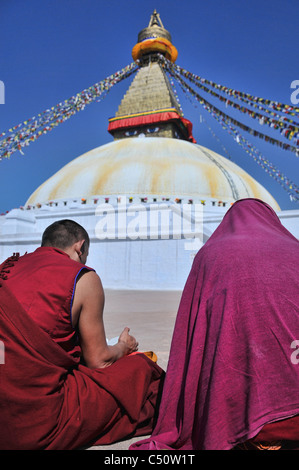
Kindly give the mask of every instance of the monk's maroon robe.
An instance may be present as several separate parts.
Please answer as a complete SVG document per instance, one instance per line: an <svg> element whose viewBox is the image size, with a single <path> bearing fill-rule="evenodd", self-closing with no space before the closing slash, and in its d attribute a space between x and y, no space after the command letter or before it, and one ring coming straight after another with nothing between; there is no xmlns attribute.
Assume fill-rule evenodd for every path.
<svg viewBox="0 0 299 470"><path fill-rule="evenodd" d="M143 354L126 356L105 369L90 369L80 363L80 346L77 340L77 332L72 328L70 311L76 279L81 269L90 269L72 260L60 250L39 248L35 253L9 259L1 266L0 285L0 339L3 353L0 365L0 449L73 449L90 445L107 444L133 436L143 435L151 432L163 374L162 369Z"/></svg>

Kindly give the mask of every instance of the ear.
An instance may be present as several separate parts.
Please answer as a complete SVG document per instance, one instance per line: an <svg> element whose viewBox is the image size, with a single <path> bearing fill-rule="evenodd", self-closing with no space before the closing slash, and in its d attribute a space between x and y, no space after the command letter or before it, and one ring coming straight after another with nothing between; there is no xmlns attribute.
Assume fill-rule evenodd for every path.
<svg viewBox="0 0 299 470"><path fill-rule="evenodd" d="M84 239L82 240L81 240L77 242L73 245L74 247L74 249L78 255L79 259L82 254L82 247L85 241Z"/></svg>

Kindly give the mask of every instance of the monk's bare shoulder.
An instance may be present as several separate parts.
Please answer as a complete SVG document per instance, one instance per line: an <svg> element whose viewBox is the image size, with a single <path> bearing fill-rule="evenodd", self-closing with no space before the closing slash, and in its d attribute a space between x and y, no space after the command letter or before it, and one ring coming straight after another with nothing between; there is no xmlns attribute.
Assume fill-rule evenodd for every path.
<svg viewBox="0 0 299 470"><path fill-rule="evenodd" d="M97 273L94 271L83 271L78 279L76 284L72 308L72 322L74 327L77 323L82 309L90 311L97 311L103 308L105 298L104 297L104 292L101 280Z"/></svg>

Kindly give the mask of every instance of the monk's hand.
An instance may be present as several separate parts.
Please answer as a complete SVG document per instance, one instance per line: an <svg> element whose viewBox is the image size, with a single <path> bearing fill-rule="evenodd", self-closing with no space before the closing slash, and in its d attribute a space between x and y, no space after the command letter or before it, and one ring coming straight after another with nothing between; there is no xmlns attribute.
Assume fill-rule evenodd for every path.
<svg viewBox="0 0 299 470"><path fill-rule="evenodd" d="M119 337L118 342L123 343L126 345L127 350L127 354L129 354L138 350L138 343L135 338L131 335L129 334L130 328L126 327L122 332Z"/></svg>

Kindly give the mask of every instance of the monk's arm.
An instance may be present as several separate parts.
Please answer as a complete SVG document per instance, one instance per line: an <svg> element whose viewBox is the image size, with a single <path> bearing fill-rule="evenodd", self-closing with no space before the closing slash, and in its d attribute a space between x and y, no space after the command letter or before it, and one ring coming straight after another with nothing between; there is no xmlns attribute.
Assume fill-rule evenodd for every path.
<svg viewBox="0 0 299 470"><path fill-rule="evenodd" d="M93 270L82 275L77 282L76 287L73 305L73 316L77 317L82 352L86 365L91 368L100 368L107 367L120 358L132 352L137 350L138 344L133 336L129 335L129 328L124 329L119 338L118 343L112 346L107 345L103 320L104 302L104 293L101 281L99 277Z"/></svg>

